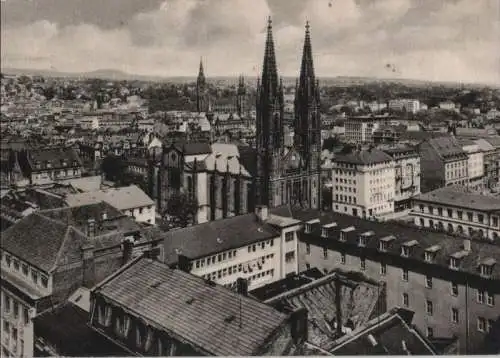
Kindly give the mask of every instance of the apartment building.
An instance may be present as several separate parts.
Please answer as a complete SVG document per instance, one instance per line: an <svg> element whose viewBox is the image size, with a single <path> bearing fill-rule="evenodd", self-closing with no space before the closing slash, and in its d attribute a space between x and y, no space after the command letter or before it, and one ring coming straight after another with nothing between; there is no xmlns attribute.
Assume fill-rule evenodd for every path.
<svg viewBox="0 0 500 358"><path fill-rule="evenodd" d="M484 179L485 183L485 188L494 188L498 186L499 182L499 174L500 152L500 137L492 137L485 139L483 138L475 140L475 141L480 147L483 153L484 159L484 169L485 175Z"/></svg>
<svg viewBox="0 0 500 358"><path fill-rule="evenodd" d="M244 280L239 280L238 293L179 269L173 269L162 263L147 257L139 257L97 285L92 291L90 325L96 332L124 349L132 356L241 356L264 355L276 356L297 354L307 338L307 311L301 310L284 313L255 299L247 297L248 293Z"/></svg>
<svg viewBox="0 0 500 358"><path fill-rule="evenodd" d="M467 155L467 169L468 179L467 186L472 189L479 191L484 188L484 178L485 174L484 161L484 154L479 144L471 140L459 139L459 142L462 146L462 148Z"/></svg>
<svg viewBox="0 0 500 358"><path fill-rule="evenodd" d="M332 196L333 200L332 207L333 211L361 217L378 217L394 212L395 180L395 161L387 154L380 150L374 149L356 151L346 154L338 154L332 161Z"/></svg>
<svg viewBox="0 0 500 358"><path fill-rule="evenodd" d="M79 287L91 287L115 271L132 256L139 254L142 247L150 248L149 239L141 237L139 226L132 220L105 202L93 205L38 211L20 220L2 233L1 248L1 280L2 320L1 324L2 356L20 356L32 357L34 353L34 317L62 302Z"/></svg>
<svg viewBox="0 0 500 358"><path fill-rule="evenodd" d="M360 116L358 117L350 117L345 120L344 124L345 130L344 137L347 142L356 143L373 143L373 136L374 132L378 130L381 125L381 121L371 116Z"/></svg>
<svg viewBox="0 0 500 358"><path fill-rule="evenodd" d="M485 339L500 315L500 269L498 265L500 258L500 247L491 243L472 240L461 240L443 233L391 223L376 222L336 213L321 213L303 209L288 209L280 211L280 215L292 217L305 223L304 230L299 233L299 268L301 272L312 267L328 272L334 270L349 272L360 272L372 279L386 283L388 309L397 306L415 311L414 325L431 339L442 339L459 338L459 352L472 354L482 352Z"/></svg>
<svg viewBox="0 0 500 358"><path fill-rule="evenodd" d="M111 205L126 215L133 217L136 221L155 225L156 213L156 206L153 200L136 185L131 185L125 187L113 188L66 195L65 202L70 206L78 206L98 203L103 201Z"/></svg>
<svg viewBox="0 0 500 358"><path fill-rule="evenodd" d="M416 195L420 194L420 157L417 150L413 147L405 146L400 146L383 149L384 152L392 158L395 164L394 205L394 211L397 212L409 209L411 209L411 198Z"/></svg>
<svg viewBox="0 0 500 358"><path fill-rule="evenodd" d="M465 188L461 187L446 187L423 194L418 195L412 199L413 209L410 214L414 219L414 224L419 227L426 228L430 228L445 232L462 236L499 242L500 236L499 217L500 219L500 199L496 197L483 195L469 191Z"/></svg>
<svg viewBox="0 0 500 358"><path fill-rule="evenodd" d="M421 163L421 192L427 192L442 187L454 185L467 185L468 181L468 158L467 154L455 138L448 136L439 136L441 137L426 139L417 146L419 152Z"/></svg>
<svg viewBox="0 0 500 358"><path fill-rule="evenodd" d="M39 185L50 184L56 181L81 177L83 168L82 162L79 156L73 148L56 148L32 150L20 153L18 157L20 167L24 175L32 185Z"/></svg>
<svg viewBox="0 0 500 358"><path fill-rule="evenodd" d="M420 101L415 99L396 99L394 100L390 100L388 104L388 108L395 111L405 111L409 113L417 113L420 109Z"/></svg>
<svg viewBox="0 0 500 358"><path fill-rule="evenodd" d="M227 287L234 287L238 278L246 278L250 290L281 279L291 274L297 273L297 239L296 234L299 222L292 219L281 219L269 214L267 207L258 206L255 213L246 214L171 231L164 236L162 260L169 265L175 266L187 261L192 274L210 280Z"/></svg>

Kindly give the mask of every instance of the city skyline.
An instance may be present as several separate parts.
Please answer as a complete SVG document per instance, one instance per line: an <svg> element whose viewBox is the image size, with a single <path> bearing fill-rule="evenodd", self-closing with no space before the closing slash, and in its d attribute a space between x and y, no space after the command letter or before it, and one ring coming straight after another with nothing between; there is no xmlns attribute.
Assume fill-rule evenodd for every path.
<svg viewBox="0 0 500 358"><path fill-rule="evenodd" d="M72 0L63 2L59 0L39 1L6 1L2 2L2 68L15 68L69 72L88 72L105 69L113 69L131 74L163 77L195 75L200 56L203 58L207 76L232 76L242 73L248 76L258 76L261 70L261 52L267 16L271 16L274 24L278 69L282 76L296 76L299 70L303 31L306 20L310 21L316 72L319 77L353 76L463 82L499 83L500 74L497 66L500 61L499 36L499 2L487 0L472 2L465 0L447 0L431 2L415 0L327 0L293 1L264 0L254 1L241 0L228 2L220 0L120 1L108 0L104 2Z"/></svg>

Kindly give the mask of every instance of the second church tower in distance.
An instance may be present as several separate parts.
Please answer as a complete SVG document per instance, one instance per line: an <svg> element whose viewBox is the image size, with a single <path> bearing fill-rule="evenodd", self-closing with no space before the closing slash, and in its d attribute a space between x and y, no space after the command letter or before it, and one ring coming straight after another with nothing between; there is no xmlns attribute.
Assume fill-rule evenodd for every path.
<svg viewBox="0 0 500 358"><path fill-rule="evenodd" d="M317 209L321 207L321 165L320 161L321 145L320 135L319 92L318 83L315 78L309 24L306 24L306 32L299 79L296 91L295 108L295 139L292 147L285 147L283 114L284 110L283 84L278 75L271 18L268 23L262 75L257 87L257 172L256 185L257 203L273 207L284 205L296 205Z"/></svg>

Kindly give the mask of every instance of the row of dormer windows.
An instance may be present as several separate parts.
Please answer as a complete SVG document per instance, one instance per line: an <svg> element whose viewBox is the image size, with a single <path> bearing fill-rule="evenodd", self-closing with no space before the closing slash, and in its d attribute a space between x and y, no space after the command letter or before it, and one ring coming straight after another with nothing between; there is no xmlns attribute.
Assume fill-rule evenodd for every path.
<svg viewBox="0 0 500 358"><path fill-rule="evenodd" d="M2 253L2 261L7 267L11 269L15 272L24 276L29 279L39 287L48 288L48 276L31 266L26 263L21 261L15 257L7 253Z"/></svg>

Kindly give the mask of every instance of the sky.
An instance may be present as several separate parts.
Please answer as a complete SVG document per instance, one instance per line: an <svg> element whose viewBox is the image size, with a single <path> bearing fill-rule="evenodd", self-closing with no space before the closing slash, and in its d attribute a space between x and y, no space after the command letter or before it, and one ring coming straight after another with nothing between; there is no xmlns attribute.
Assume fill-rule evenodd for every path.
<svg viewBox="0 0 500 358"><path fill-rule="evenodd" d="M132 74L158 76L195 76L202 56L207 76L259 76L262 64L267 18L272 16L279 75L298 76L306 20L310 21L314 63L317 77L352 76L391 78L406 78L437 81L500 83L500 1L496 0L1 0L1 67L6 68L55 70L65 72L85 72L103 69L114 69Z"/></svg>

